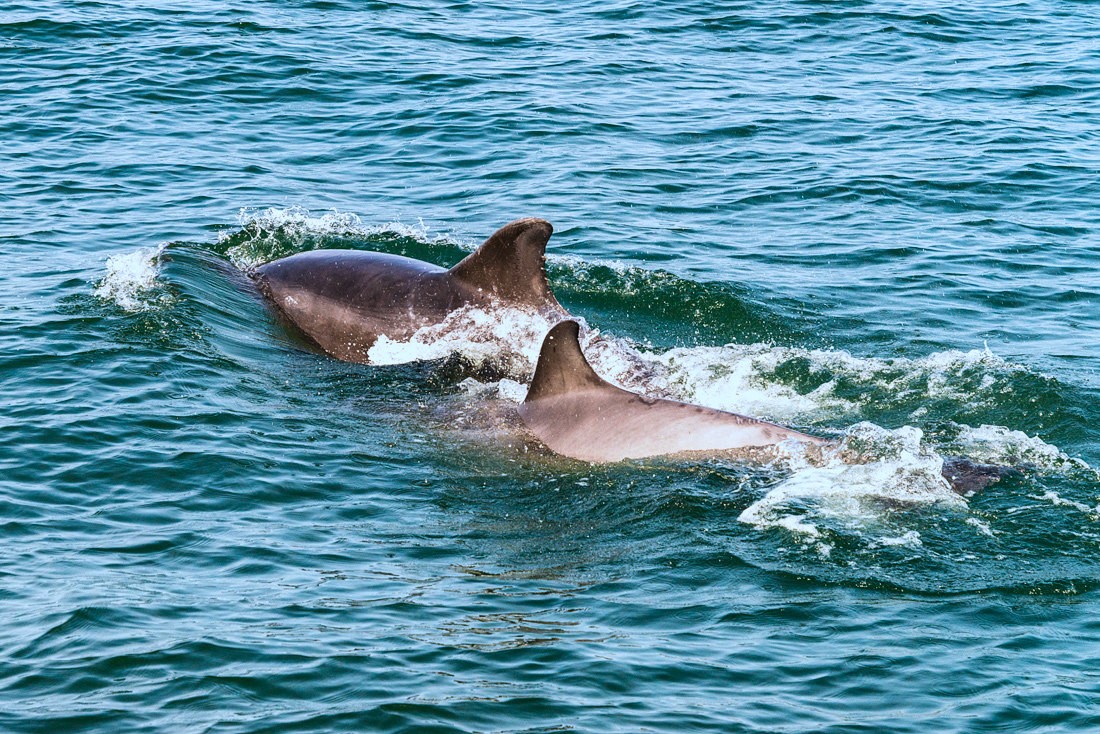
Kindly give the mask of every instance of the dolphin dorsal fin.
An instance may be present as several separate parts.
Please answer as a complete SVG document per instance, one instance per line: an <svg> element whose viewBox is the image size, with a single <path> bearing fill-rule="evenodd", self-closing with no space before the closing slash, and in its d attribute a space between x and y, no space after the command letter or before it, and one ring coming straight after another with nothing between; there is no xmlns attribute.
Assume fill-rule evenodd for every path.
<svg viewBox="0 0 1100 734"><path fill-rule="evenodd" d="M514 221L502 227L492 235L476 250L452 268L450 274L468 285L507 301L513 301L543 309L548 308L563 311L550 290L544 267L545 248L554 228L549 222L536 218L526 218Z"/></svg>
<svg viewBox="0 0 1100 734"><path fill-rule="evenodd" d="M532 382L525 399L525 403L544 398L562 395L576 391L598 388L615 388L597 375L584 356L579 343L579 323L574 320L562 320L547 333L542 345Z"/></svg>

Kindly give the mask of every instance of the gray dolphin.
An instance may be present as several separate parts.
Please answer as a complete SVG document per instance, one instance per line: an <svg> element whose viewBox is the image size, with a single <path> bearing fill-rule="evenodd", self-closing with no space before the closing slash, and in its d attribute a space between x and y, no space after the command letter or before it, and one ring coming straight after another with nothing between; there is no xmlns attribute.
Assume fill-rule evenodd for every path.
<svg viewBox="0 0 1100 734"><path fill-rule="evenodd" d="M825 445L828 441L767 422L732 413L665 399L647 398L617 387L599 377L584 357L579 344L579 326L575 320L562 320L549 331L543 343L530 389L519 411L521 419L531 432L550 449L565 456L595 463L682 453L734 451L763 447L789 440Z"/></svg>
<svg viewBox="0 0 1100 734"><path fill-rule="evenodd" d="M426 262L392 254L351 250L319 250L304 252L260 266L251 273L260 290L286 320L318 348L337 359L368 363L367 353L381 334L395 340L407 339L423 326L440 323L452 312L463 307L512 307L533 310L547 316L568 316L549 289L544 266L545 248L554 228L546 221L534 217L510 222L492 235L475 251L449 270Z"/></svg>

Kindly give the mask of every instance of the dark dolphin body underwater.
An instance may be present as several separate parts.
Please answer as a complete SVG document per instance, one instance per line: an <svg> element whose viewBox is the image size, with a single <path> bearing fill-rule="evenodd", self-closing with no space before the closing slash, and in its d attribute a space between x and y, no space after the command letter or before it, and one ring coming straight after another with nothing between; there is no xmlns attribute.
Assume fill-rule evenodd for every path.
<svg viewBox="0 0 1100 734"><path fill-rule="evenodd" d="M0 259L0 436L0 732L745 732L1080 732L1100 729L1100 177L1100 73L1095 13L1084 3L781 2L420 3L14 0L0 9ZM559 403L532 381L543 340L566 314L577 321L576 346L603 386L570 409L631 406L576 438L577 453L670 440L638 408L743 416L828 441L817 454L797 441L762 462L715 454L645 453L597 463L564 456L522 418ZM386 299L348 292L335 262L385 284ZM301 291L351 307L337 322L327 307L292 313ZM524 219L495 241L521 257L486 256L507 217L530 212L555 225ZM988 488L959 495L948 483L962 479ZM486 262L524 276L501 280ZM259 274L273 301L241 273Z"/></svg>

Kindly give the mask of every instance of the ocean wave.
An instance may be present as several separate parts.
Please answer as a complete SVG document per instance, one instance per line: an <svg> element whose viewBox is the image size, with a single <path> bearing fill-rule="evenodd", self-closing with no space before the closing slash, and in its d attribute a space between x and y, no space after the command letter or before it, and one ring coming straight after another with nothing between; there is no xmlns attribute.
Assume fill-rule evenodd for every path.
<svg viewBox="0 0 1100 734"><path fill-rule="evenodd" d="M127 312L140 312L161 309L171 304L173 299L166 285L158 278L166 243L157 247L143 248L110 256L106 260L104 277L94 286L94 294L103 300L111 302Z"/></svg>
<svg viewBox="0 0 1100 734"><path fill-rule="evenodd" d="M282 208L273 207L261 209L246 207L239 210L237 217L239 229L221 234L220 242L226 246L225 256L240 269L247 270L267 262L299 252L331 246L333 239L366 238L387 234L426 243L444 241L454 244L461 244L441 235L431 236L429 227L421 219L414 225L393 221L377 225L366 225L358 214L333 210L317 214L301 205Z"/></svg>

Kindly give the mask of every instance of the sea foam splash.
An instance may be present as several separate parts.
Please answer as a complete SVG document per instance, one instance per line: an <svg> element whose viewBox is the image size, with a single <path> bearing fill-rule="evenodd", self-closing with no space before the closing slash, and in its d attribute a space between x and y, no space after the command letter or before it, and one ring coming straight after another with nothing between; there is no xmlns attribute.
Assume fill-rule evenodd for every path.
<svg viewBox="0 0 1100 734"><path fill-rule="evenodd" d="M343 212L334 209L318 215L303 206L292 206L285 208L270 207L262 209L250 207L243 207L238 211L237 220L241 228L252 227L269 234L282 233L308 235L341 234L348 233L366 234L372 229L365 226L359 216L351 212Z"/></svg>
<svg viewBox="0 0 1100 734"><path fill-rule="evenodd" d="M1069 456L1058 448L1024 432L1003 427L983 424L977 427L963 426L953 445L959 452L974 460L987 463L1014 466L1024 466L1034 469L1057 472L1069 470L1082 470L1092 472L1100 481L1100 473L1095 472L1085 461Z"/></svg>
<svg viewBox="0 0 1100 734"><path fill-rule="evenodd" d="M776 346L764 343L710 347L675 348L664 352L646 351L621 342L597 346L590 358L601 374L622 386L709 407L787 422L806 422L824 418L858 414L860 403L837 393L840 384L865 386L864 394L889 395L894 399L955 400L969 404L993 398L999 388L998 374L1019 370L987 350L948 350L917 359L856 357L846 351ZM826 376L815 387L802 393L776 376L785 367L799 364L804 371ZM975 371L982 373L977 383L969 374Z"/></svg>
<svg viewBox="0 0 1100 734"><path fill-rule="evenodd" d="M1017 468L1031 474L1085 475L1089 481L1100 482L1100 473L1084 461L1070 457L1054 446L1022 432L998 426L961 427L955 440L940 445L926 442L922 430L911 425L890 430L865 421L847 428L834 445L809 461L792 452L783 468L790 474L744 510L738 520L762 530L782 529L826 557L833 549L823 528L855 535L874 548L901 545L916 547L922 543L918 531L906 528L897 537L898 508L935 504L952 512L968 509L969 501L956 494L942 473L946 456L962 457L975 462ZM1033 498L1084 513L1092 520L1100 519L1100 505L1067 499L1048 489ZM995 538L997 532L979 518L969 517L964 521L982 535ZM889 515L893 516L890 524L882 521Z"/></svg>
<svg viewBox="0 0 1100 734"><path fill-rule="evenodd" d="M367 354L370 364L396 364L422 360L437 360L456 354L477 367L491 366L494 370L513 378L525 381L531 379L543 338L556 321L527 310L515 308L503 308L487 311L483 308L465 307L452 312L441 323L422 327L406 340L395 340L381 335Z"/></svg>
<svg viewBox="0 0 1100 734"><path fill-rule="evenodd" d="M248 207L240 209L237 216L239 230L221 235L223 241L231 239L235 242L225 253L233 264L244 271L278 258L323 246L326 238L337 237L367 237L382 234L388 234L415 239L422 242L445 241L459 246L463 245L443 235L431 236L429 227L420 219L415 226L393 221L378 225L365 225L360 217L353 213L333 210L319 214L300 206L258 209Z"/></svg>
<svg viewBox="0 0 1100 734"><path fill-rule="evenodd" d="M141 248L134 251L110 256L106 262L106 273L94 288L95 295L104 300L110 301L127 312L139 312L160 309L171 303L171 296L164 286L158 279L162 257L166 244L153 248Z"/></svg>
<svg viewBox="0 0 1100 734"><path fill-rule="evenodd" d="M871 524L881 516L884 508L933 504L959 509L967 507L967 501L955 493L942 474L944 457L923 442L923 431L911 425L891 430L867 422L861 422L847 429L835 445L824 450L818 460L809 462L792 455L790 476L769 490L740 514L739 520L760 529L781 528L801 535L817 543L823 535L817 522L824 521L850 526ZM904 542L878 538L879 545L915 544L919 536L907 535ZM820 544L818 551L829 553L829 544Z"/></svg>

